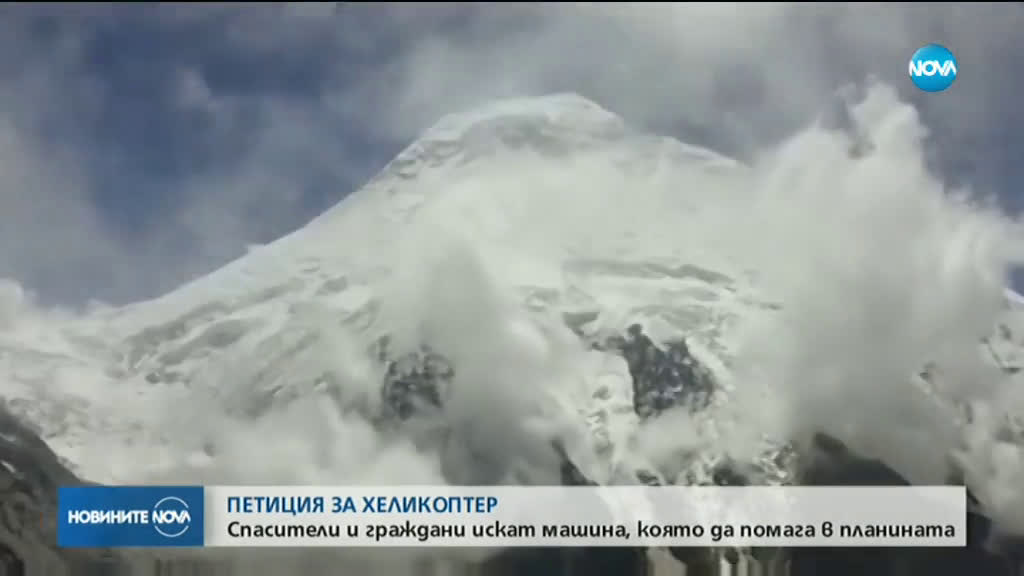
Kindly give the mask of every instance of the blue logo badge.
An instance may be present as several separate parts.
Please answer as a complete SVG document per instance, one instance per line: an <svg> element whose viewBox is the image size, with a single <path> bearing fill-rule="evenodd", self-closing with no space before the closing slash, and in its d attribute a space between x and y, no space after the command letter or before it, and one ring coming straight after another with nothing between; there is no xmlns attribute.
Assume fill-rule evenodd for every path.
<svg viewBox="0 0 1024 576"><path fill-rule="evenodd" d="M932 92L939 92L947 89L952 85L957 75L957 63L952 53L946 48L937 44L931 44L918 49L911 58L909 64L909 74L915 85L923 91Z"/></svg>
<svg viewBox="0 0 1024 576"><path fill-rule="evenodd" d="M204 546L204 488L195 486L176 487L164 486L76 486L58 488L58 508L57 541L59 547L187 547Z"/></svg>

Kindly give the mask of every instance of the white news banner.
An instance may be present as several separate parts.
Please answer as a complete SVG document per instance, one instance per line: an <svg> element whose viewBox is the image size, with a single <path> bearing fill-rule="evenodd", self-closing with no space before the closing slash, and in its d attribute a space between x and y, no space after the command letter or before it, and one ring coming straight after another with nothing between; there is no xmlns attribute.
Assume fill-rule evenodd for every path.
<svg viewBox="0 0 1024 576"><path fill-rule="evenodd" d="M966 545L966 496L964 487L381 487L216 487L205 487L205 545L216 547L449 547L586 546L962 546Z"/></svg>

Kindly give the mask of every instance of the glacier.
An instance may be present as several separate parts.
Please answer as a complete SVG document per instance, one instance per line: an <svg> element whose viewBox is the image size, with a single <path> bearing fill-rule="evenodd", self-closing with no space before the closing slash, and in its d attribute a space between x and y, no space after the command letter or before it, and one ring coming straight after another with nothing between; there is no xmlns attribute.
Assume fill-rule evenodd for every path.
<svg viewBox="0 0 1024 576"><path fill-rule="evenodd" d="M109 483L383 484L558 482L559 463L553 440L586 477L605 483L636 482L641 471L669 482L706 482L722 458L751 464L766 482L787 482L781 447L824 431L918 483L943 483L955 467L1002 531L1024 535L1024 384L1018 374L1024 345L1024 303L1002 281L1020 231L1013 220L944 186L926 167L922 147L926 132L913 109L884 86L873 86L849 110L850 131L816 122L771 151L746 163L635 128L578 94L561 94L496 102L441 119L360 189L308 225L162 297L121 307L96 306L84 312L42 308L13 283L0 283L0 379L5 407L31 425L73 472L91 481ZM671 408L641 419L634 404L635 375L621 347L630 327L638 325L657 351L685 342L685 359L714 387L704 406ZM382 424L391 360L434 353L448 366L439 400L392 425Z"/></svg>

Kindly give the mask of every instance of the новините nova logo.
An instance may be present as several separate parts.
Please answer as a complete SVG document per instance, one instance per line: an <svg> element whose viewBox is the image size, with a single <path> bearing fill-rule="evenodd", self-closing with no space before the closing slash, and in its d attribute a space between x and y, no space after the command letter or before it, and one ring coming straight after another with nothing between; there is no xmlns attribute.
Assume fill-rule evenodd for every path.
<svg viewBox="0 0 1024 576"><path fill-rule="evenodd" d="M58 545L63 547L170 546L202 546L204 541L204 488L197 486L76 486L58 488Z"/></svg>

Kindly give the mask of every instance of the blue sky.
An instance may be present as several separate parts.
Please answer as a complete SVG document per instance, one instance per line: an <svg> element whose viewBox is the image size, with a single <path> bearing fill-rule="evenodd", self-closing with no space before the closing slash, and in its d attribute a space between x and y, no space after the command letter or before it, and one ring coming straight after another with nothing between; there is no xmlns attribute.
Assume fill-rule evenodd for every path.
<svg viewBox="0 0 1024 576"><path fill-rule="evenodd" d="M576 91L639 125L748 159L827 108L836 88L874 76L890 83L917 106L932 133L929 143L936 168L953 184L968 184L1015 214L1024 209L1024 195L1019 190L1024 141L1018 91L1024 10L1020 4L962 5L647 6L335 4L278 5L28 4L0 6L0 277L13 277L45 301L76 305L95 299L117 303L154 296L243 253L248 244L269 241L305 223L361 184L439 116L497 97ZM955 87L942 94L921 94L909 81L905 67L912 51L929 42L945 43L957 57L961 68Z"/></svg>

